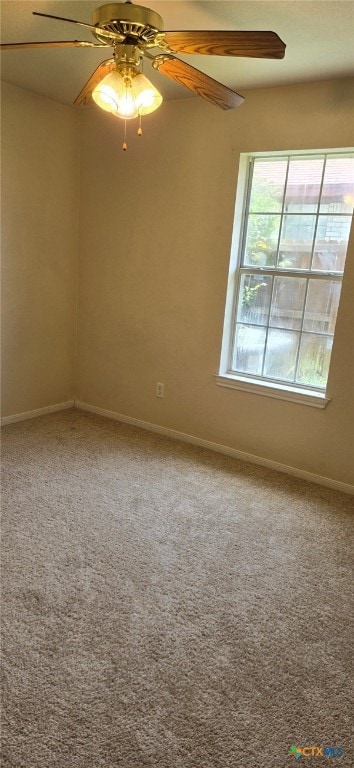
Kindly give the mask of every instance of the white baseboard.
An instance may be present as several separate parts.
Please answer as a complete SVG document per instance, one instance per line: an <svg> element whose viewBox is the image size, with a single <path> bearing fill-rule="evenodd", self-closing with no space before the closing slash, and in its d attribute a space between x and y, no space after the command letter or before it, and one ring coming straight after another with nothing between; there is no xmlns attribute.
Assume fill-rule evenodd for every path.
<svg viewBox="0 0 354 768"><path fill-rule="evenodd" d="M60 411L71 408L75 407L75 401L71 400L63 403L56 404L49 406L30 411L12 415L2 417L0 422L2 426L38 417L47 414Z"/></svg>
<svg viewBox="0 0 354 768"><path fill-rule="evenodd" d="M74 407L81 410L91 412L113 420L133 425L149 431L188 443L229 456L233 458L262 466L277 471L345 493L354 495L354 486L346 483L322 476L251 454L226 446L158 425L128 416L79 401L70 400L65 402L18 414L2 417L0 422L2 426L38 417L47 414L57 412Z"/></svg>
<svg viewBox="0 0 354 768"><path fill-rule="evenodd" d="M354 495L354 486L349 484L309 472L241 451L174 430L137 419L85 403L79 401L75 401L75 407L81 410L94 413L110 419L130 424L152 432L185 442L197 445L204 448L244 461L262 466L277 471L348 494Z"/></svg>

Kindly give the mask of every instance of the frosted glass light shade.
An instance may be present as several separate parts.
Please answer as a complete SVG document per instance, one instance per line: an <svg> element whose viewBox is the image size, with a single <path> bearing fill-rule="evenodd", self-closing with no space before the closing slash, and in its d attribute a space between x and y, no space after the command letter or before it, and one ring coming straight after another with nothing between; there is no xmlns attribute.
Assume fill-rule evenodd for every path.
<svg viewBox="0 0 354 768"><path fill-rule="evenodd" d="M113 71L104 77L96 86L92 93L92 97L97 105L106 111L111 112L117 112L119 107L119 99L124 91L124 81L122 76L117 71Z"/></svg>
<svg viewBox="0 0 354 768"><path fill-rule="evenodd" d="M161 104L163 99L161 95L158 91L152 84L143 74L139 74L132 80L132 89L139 115L146 115L156 110Z"/></svg>
<svg viewBox="0 0 354 768"><path fill-rule="evenodd" d="M144 75L139 74L134 77L121 76L118 71L114 71L105 76L95 88L92 94L93 99L98 106L118 117L125 119L131 119L143 115L149 114L158 108L162 102L162 96Z"/></svg>

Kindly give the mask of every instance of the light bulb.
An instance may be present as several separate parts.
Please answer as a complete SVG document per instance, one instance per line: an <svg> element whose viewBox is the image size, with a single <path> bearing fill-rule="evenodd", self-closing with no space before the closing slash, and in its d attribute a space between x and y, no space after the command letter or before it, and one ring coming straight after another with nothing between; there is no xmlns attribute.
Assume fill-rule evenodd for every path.
<svg viewBox="0 0 354 768"><path fill-rule="evenodd" d="M137 106L133 97L131 84L125 85L125 92L120 98L118 102L118 108L116 112L116 116L118 116L130 119L138 116Z"/></svg>
<svg viewBox="0 0 354 768"><path fill-rule="evenodd" d="M117 71L114 71L105 76L98 84L93 91L92 95L93 99L97 105L106 111L111 112L117 112L120 96L124 91L124 81Z"/></svg>
<svg viewBox="0 0 354 768"><path fill-rule="evenodd" d="M147 108L153 106L154 102L154 94L152 90L151 89L147 89L142 92L141 92L137 98L137 104L139 107L143 107Z"/></svg>
<svg viewBox="0 0 354 768"><path fill-rule="evenodd" d="M162 96L147 78L143 74L139 74L132 80L132 88L139 114L141 115L145 115L150 113L157 109L162 103Z"/></svg>

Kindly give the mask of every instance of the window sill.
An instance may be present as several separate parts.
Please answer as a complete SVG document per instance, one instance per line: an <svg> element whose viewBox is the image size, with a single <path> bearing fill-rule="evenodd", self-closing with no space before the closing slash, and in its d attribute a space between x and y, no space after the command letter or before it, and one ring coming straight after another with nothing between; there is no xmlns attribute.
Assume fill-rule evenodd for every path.
<svg viewBox="0 0 354 768"><path fill-rule="evenodd" d="M324 394L304 389L300 389L271 382L259 382L249 378L243 377L238 377L233 374L215 374L216 385L244 391L249 393L271 397L318 408L324 409L331 400Z"/></svg>

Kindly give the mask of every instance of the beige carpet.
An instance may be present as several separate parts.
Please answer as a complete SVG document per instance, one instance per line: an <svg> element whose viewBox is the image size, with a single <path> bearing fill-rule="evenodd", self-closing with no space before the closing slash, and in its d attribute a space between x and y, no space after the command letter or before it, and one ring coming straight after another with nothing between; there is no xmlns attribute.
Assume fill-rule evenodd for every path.
<svg viewBox="0 0 354 768"><path fill-rule="evenodd" d="M3 525L2 568L4 704L3 768L266 768L354 766L350 690L351 542L353 535L353 498L127 426L77 411L67 411L3 428ZM342 747L344 758L296 758L288 752L291 746Z"/></svg>

